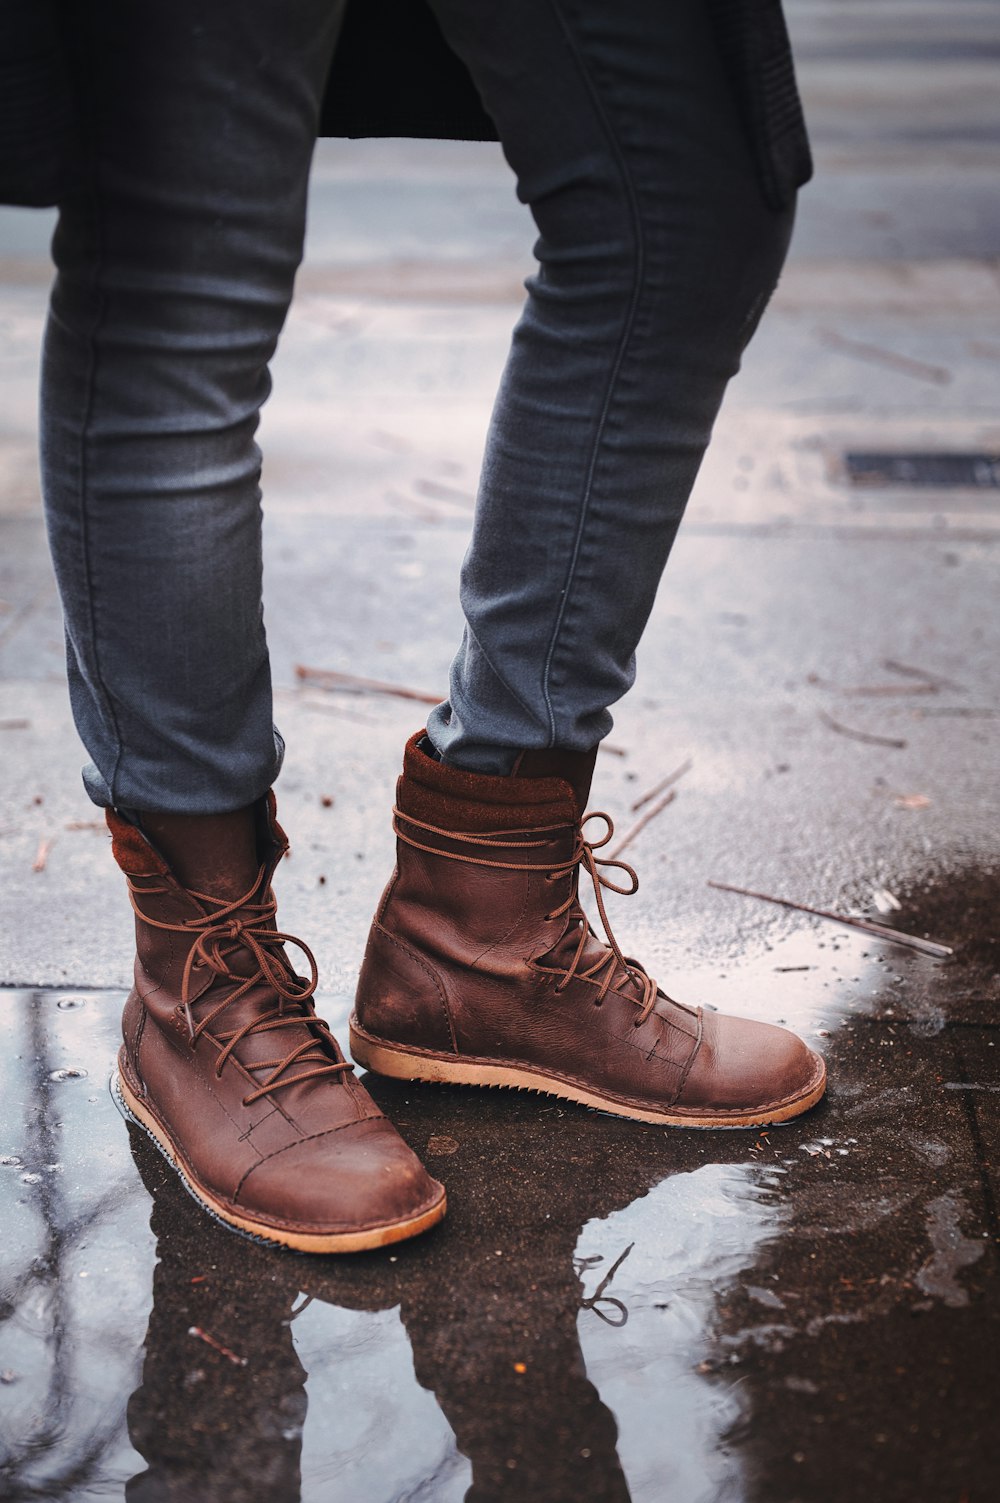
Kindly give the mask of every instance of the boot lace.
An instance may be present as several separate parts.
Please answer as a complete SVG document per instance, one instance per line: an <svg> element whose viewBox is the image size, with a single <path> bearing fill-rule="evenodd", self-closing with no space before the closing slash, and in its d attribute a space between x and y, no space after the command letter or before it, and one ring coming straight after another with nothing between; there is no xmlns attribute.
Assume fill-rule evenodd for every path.
<svg viewBox="0 0 1000 1503"><path fill-rule="evenodd" d="M181 998L192 1048L223 1012L263 982L276 994L276 1005L234 1029L216 1030L212 1036L223 1045L215 1066L217 1079L241 1042L247 1037L306 1023L308 1036L282 1056L245 1065L253 1073L269 1069L272 1073L242 1102L246 1106L285 1087L319 1077L342 1077L355 1067L348 1061L328 1059L324 1045L339 1053L330 1027L316 1015L311 1001L318 983L318 968L312 951L304 941L268 926L278 907L270 888L259 902L251 901L264 879L263 866L249 894L230 903L189 889L190 895L210 910L206 915L173 924L152 918L139 907L136 889L129 883L131 906L144 923L165 931L195 936L182 972ZM237 985L199 1020L195 1020L191 995L194 969L205 965L221 979ZM292 943L306 956L310 970L309 980L297 975L281 946ZM231 969L227 960L238 952L250 952L257 967L249 976ZM141 889L152 894L170 891L162 887ZM289 1074L296 1063L308 1068Z"/></svg>
<svg viewBox="0 0 1000 1503"><path fill-rule="evenodd" d="M563 861L547 867L530 861L504 860L447 850L423 843L403 829L404 824L455 843L495 849L499 853L538 849L547 843L539 838L512 838L506 834L468 834L442 829L417 820L395 807L393 825L399 838L412 847L445 858L501 870L542 872L550 883L571 874L570 892L565 901L545 916L552 920L571 914L581 930L570 964L560 968L561 978L554 989L560 994L577 978L599 985L595 1005L601 1005L610 990L630 998L639 1009L633 1025L640 1028L653 1012L658 993L657 984L637 961L625 956L617 943L607 915L603 895L605 889L627 897L635 894L639 885L637 873L628 863L596 854L611 841L614 831L613 819L603 811L588 813L576 828L573 852ZM579 877L582 869L590 876L605 938L596 933L579 901ZM592 818L605 821L605 832L599 840L587 840L583 830ZM583 964L589 941L593 939L601 944L604 952L593 964ZM630 881L627 887L611 880L602 868L624 872ZM632 994L625 989L629 982L636 989ZM547 830L532 833L542 835L553 833Z"/></svg>

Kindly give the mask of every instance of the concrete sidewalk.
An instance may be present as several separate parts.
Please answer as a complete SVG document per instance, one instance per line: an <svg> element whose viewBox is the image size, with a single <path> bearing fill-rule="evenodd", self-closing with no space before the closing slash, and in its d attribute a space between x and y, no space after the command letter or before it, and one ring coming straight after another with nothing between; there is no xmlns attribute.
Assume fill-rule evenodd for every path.
<svg viewBox="0 0 1000 1503"><path fill-rule="evenodd" d="M992 1497L999 1479L995 1446L998 1026L1000 1022L1000 623L1000 210L996 198L999 32L995 5L800 1L789 8L818 161L783 282L728 399L640 653L638 682L599 761L594 801L627 829L639 796L689 758L676 801L634 838L641 892L611 912L619 937L677 997L789 1022L828 1054L829 1103L772 1137L664 1133L538 1101L383 1089L384 1104L448 1184L452 1213L443 1229L391 1258L308 1264L249 1247L205 1224L145 1145L130 1145L103 1089L132 958L130 915L99 818L83 795L63 676L60 620L38 507L34 388L46 290L48 215L0 211L0 751L0 980L5 985L0 1168L7 1241L0 1322L0 1446L13 1496L114 1497L147 1464L144 1497L426 1499L536 1500L852 1500L869 1490L891 1502ZM294 854L281 870L282 921L317 949L330 1020L343 1027L371 913L393 860L388 810L404 739L420 721L419 702L328 690L295 668L334 669L438 693L461 629L456 592L489 409L530 258L531 229L496 148L395 142L320 145L307 253L264 421L267 617L287 760L278 791ZM955 947L944 961L705 885L711 879L871 918ZM849 454L994 456L960 484L851 483ZM248 1361L241 1367L190 1333L195 1327ZM312 1302L287 1324L299 1291Z"/></svg>

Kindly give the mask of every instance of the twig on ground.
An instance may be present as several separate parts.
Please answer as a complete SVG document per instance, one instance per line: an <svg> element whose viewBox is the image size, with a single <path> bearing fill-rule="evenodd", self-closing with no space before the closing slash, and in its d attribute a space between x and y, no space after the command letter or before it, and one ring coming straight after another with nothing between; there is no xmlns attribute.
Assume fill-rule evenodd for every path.
<svg viewBox="0 0 1000 1503"><path fill-rule="evenodd" d="M248 1366L248 1359L238 1355L221 1343L210 1334L198 1326L188 1327L188 1334L202 1341L235 1365L243 1367Z"/></svg>
<svg viewBox="0 0 1000 1503"><path fill-rule="evenodd" d="M887 926L860 917L848 916L729 884L709 880L707 885L712 888L763 901L822 918L862 931L938 958L943 958L954 954L953 948L938 942L907 934Z"/></svg>
<svg viewBox="0 0 1000 1503"><path fill-rule="evenodd" d="M448 502L468 508L475 506L476 497L461 488L431 479L419 478L413 482L414 488L420 495L439 501Z"/></svg>
<svg viewBox="0 0 1000 1503"><path fill-rule="evenodd" d="M992 708L962 707L940 707L931 709L920 708L911 713L920 718L950 718L993 719L1000 715L1000 711Z"/></svg>
<svg viewBox="0 0 1000 1503"><path fill-rule="evenodd" d="M953 377L948 369L906 356L879 346L845 336L832 329L820 330L820 339L830 348L836 349L860 359L938 385L949 384Z"/></svg>
<svg viewBox="0 0 1000 1503"><path fill-rule="evenodd" d="M426 522L437 523L443 519L443 514L438 510L424 503L401 492L390 489L383 493L386 501L395 506L402 509Z"/></svg>
<svg viewBox="0 0 1000 1503"><path fill-rule="evenodd" d="M677 798L676 790L672 789L634 823L608 854L608 859L616 860L649 822L657 816Z"/></svg>
<svg viewBox="0 0 1000 1503"><path fill-rule="evenodd" d="M938 688L948 688L958 691L962 691L962 686L953 681L942 676L929 672L918 667L911 666L892 659L885 659L882 665L886 670L902 676L916 679L932 685Z"/></svg>
<svg viewBox="0 0 1000 1503"><path fill-rule="evenodd" d="M22 718L13 718L0 720L0 730L18 730L30 728L31 723L28 719Z"/></svg>
<svg viewBox="0 0 1000 1503"><path fill-rule="evenodd" d="M627 748L605 741L601 741L598 745L598 750L622 758L628 757L628 752Z"/></svg>
<svg viewBox="0 0 1000 1503"><path fill-rule="evenodd" d="M840 692L846 695L860 697L893 696L907 696L939 693L941 687L938 683L929 681L917 681L912 683L867 685L844 687Z"/></svg>
<svg viewBox="0 0 1000 1503"><path fill-rule="evenodd" d="M848 738L862 743L883 746L895 749L903 749L908 745L904 739L888 737L853 729L836 720L823 710L819 710L818 715L822 723L835 732Z"/></svg>
<svg viewBox="0 0 1000 1503"><path fill-rule="evenodd" d="M45 870L49 853L53 844L53 838L44 838L40 840L35 858L32 865L32 872L40 873Z"/></svg>
<svg viewBox="0 0 1000 1503"><path fill-rule="evenodd" d="M380 694L433 705L439 704L444 696L420 691L407 686L390 683L335 670L315 668L299 664L295 666L295 675L299 680L320 684L331 689L341 689L350 692Z"/></svg>
<svg viewBox="0 0 1000 1503"><path fill-rule="evenodd" d="M844 685L822 678L819 674L811 673L807 676L807 682L812 686L828 690L847 696L906 696L938 693L943 684L922 676L915 682L867 685Z"/></svg>
<svg viewBox="0 0 1000 1503"><path fill-rule="evenodd" d="M691 769L693 762L690 756L684 763L665 777L651 789L644 793L632 804L631 809L633 813L658 796L677 781Z"/></svg>
<svg viewBox="0 0 1000 1503"><path fill-rule="evenodd" d="M306 697L301 701L303 709L348 720L354 725L378 725L379 721L376 716L364 713L353 706L346 706L341 703L337 703L328 696L324 699Z"/></svg>

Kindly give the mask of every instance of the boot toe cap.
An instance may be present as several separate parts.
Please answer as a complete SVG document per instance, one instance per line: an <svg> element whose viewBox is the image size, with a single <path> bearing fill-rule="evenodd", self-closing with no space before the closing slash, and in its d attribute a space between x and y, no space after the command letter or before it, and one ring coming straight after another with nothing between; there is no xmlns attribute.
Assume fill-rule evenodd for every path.
<svg viewBox="0 0 1000 1503"><path fill-rule="evenodd" d="M782 1027L726 1014L704 1013L702 1043L676 1105L717 1115L740 1115L774 1121L799 1114L820 1099L825 1087L825 1067L821 1058L795 1034Z"/></svg>
<svg viewBox="0 0 1000 1503"><path fill-rule="evenodd" d="M423 1217L444 1201L444 1188L429 1175L417 1157L385 1118L374 1118L316 1137L305 1139L261 1161L244 1178L235 1198L244 1211L282 1228L307 1233L362 1233L383 1227L390 1228Z"/></svg>

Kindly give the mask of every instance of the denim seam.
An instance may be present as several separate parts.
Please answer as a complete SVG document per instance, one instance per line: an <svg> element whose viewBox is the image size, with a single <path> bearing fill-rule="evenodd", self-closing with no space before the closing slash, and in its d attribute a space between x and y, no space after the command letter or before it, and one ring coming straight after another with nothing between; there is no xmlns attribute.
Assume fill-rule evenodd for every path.
<svg viewBox="0 0 1000 1503"><path fill-rule="evenodd" d="M123 751L123 740L112 697L102 675L98 647L96 600L91 562L90 534L86 500L88 431L93 411L98 360L97 338L105 320L107 305L103 282L105 252L99 204L98 179L98 156L93 136L93 101L88 99L90 170L88 177L88 193L95 247L92 287L97 297L96 311L87 339L88 355L83 409L81 416L78 467L77 502L80 525L82 558L86 589L92 674L107 718L112 728L116 747L113 767L108 783L112 806L117 803L116 784Z"/></svg>
<svg viewBox="0 0 1000 1503"><path fill-rule="evenodd" d="M569 602L584 535L602 441L619 377L637 316L645 269L645 249L637 194L622 151L561 7L560 0L547 0L557 25L562 32L581 79L590 97L617 166L632 220L635 246L634 265L635 284L608 383L592 446L572 554L543 670L542 691L549 720L549 746L556 746L556 721L550 690L550 676Z"/></svg>

